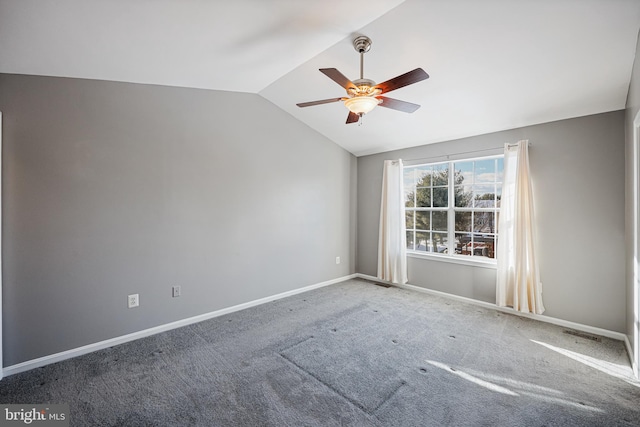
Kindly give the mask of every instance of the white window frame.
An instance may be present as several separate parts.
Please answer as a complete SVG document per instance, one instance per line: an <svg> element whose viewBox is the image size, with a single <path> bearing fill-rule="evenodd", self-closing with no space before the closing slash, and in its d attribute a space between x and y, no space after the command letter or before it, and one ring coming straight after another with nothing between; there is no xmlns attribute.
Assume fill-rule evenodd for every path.
<svg viewBox="0 0 640 427"><path fill-rule="evenodd" d="M466 265L470 265L495 269L497 265L496 258L468 255L460 255L455 253L455 212L482 212L484 211L495 212L496 230L495 237L496 235L495 246L498 238L497 228L498 214L500 210L498 206L491 208L465 208L455 207L455 171L454 164L460 162L469 162L474 161L504 158L503 154L466 158L428 163L405 165L404 169L416 168L423 166L432 166L445 164L449 167L448 182L448 208L430 208L431 213L439 210L447 212L447 254L435 252L419 251L407 249L407 257L420 258ZM414 192L417 190L414 185ZM414 225L415 223L415 213L414 215ZM415 207L412 209L416 212Z"/></svg>

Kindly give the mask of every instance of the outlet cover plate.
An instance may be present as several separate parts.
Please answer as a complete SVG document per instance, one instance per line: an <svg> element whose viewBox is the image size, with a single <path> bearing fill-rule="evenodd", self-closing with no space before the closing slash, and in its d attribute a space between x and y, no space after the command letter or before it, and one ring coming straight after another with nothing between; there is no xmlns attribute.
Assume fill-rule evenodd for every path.
<svg viewBox="0 0 640 427"><path fill-rule="evenodd" d="M139 305L139 294L130 294L132 295L128 295L128 308L132 308L140 306Z"/></svg>
<svg viewBox="0 0 640 427"><path fill-rule="evenodd" d="M181 287L179 286L173 286L172 289L172 297L176 298L181 296Z"/></svg>

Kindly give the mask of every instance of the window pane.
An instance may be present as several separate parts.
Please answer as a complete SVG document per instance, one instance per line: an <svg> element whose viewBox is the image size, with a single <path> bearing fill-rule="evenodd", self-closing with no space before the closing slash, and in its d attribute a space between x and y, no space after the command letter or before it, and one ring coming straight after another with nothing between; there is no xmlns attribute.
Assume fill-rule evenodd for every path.
<svg viewBox="0 0 640 427"><path fill-rule="evenodd" d="M431 207L431 188L417 188L416 191L417 200L416 201L416 206L419 207Z"/></svg>
<svg viewBox="0 0 640 427"><path fill-rule="evenodd" d="M442 231L446 232L448 228L447 225L447 217L448 213L445 211L433 211L432 214L432 230L438 231Z"/></svg>
<svg viewBox="0 0 640 427"><path fill-rule="evenodd" d="M467 184L471 184L473 181L473 162L466 161L464 162L456 162L454 165L455 174L454 175L454 185Z"/></svg>
<svg viewBox="0 0 640 427"><path fill-rule="evenodd" d="M415 201L414 199L415 193L412 191L409 192L405 191L405 207L414 207L415 205Z"/></svg>
<svg viewBox="0 0 640 427"><path fill-rule="evenodd" d="M481 160L475 161L474 176L474 184L483 183L491 183L495 182L496 178L495 167L495 159L489 159L485 160Z"/></svg>
<svg viewBox="0 0 640 427"><path fill-rule="evenodd" d="M429 211L416 211L416 229L423 230L429 230L431 229L431 225L430 216L431 212Z"/></svg>
<svg viewBox="0 0 640 427"><path fill-rule="evenodd" d="M490 258L495 258L495 236L486 236L482 237L474 236L473 248L473 252L474 256L478 256Z"/></svg>
<svg viewBox="0 0 640 427"><path fill-rule="evenodd" d="M475 207L482 208L493 208L495 205L495 189L494 185L475 185L474 188L474 203Z"/></svg>
<svg viewBox="0 0 640 427"><path fill-rule="evenodd" d="M503 182L504 159L502 157L495 160L497 160L497 166L496 181L499 182Z"/></svg>
<svg viewBox="0 0 640 427"><path fill-rule="evenodd" d="M433 190L433 207L448 207L448 187L434 187Z"/></svg>
<svg viewBox="0 0 640 427"><path fill-rule="evenodd" d="M405 189L410 191L415 185L415 168L404 167L403 172L403 185Z"/></svg>
<svg viewBox="0 0 640 427"><path fill-rule="evenodd" d="M411 229L415 228L414 226L414 222L415 212L413 211L406 211L406 229Z"/></svg>
<svg viewBox="0 0 640 427"><path fill-rule="evenodd" d="M465 186L456 186L454 189L455 207L472 207L473 199L473 188L469 184Z"/></svg>
<svg viewBox="0 0 640 427"><path fill-rule="evenodd" d="M443 253L447 253L447 233L441 233L433 232L432 235L432 244L434 252Z"/></svg>
<svg viewBox="0 0 640 427"><path fill-rule="evenodd" d="M414 250L414 234L416 234L412 231L407 231L406 236L407 249L410 250Z"/></svg>
<svg viewBox="0 0 640 427"><path fill-rule="evenodd" d="M502 184L497 184L496 187L496 196L497 202L496 207L500 208L501 202L500 204L501 199L502 189Z"/></svg>
<svg viewBox="0 0 640 427"><path fill-rule="evenodd" d="M433 170L433 176L432 185L436 186L439 185L448 185L448 164L441 164L439 165L434 165Z"/></svg>
<svg viewBox="0 0 640 427"><path fill-rule="evenodd" d="M476 211L474 214L474 224L473 231L476 233L495 233L496 228L495 223L495 219L494 212L480 212Z"/></svg>
<svg viewBox="0 0 640 427"><path fill-rule="evenodd" d="M471 230L472 212L455 212L455 231L470 232Z"/></svg>
<svg viewBox="0 0 640 427"><path fill-rule="evenodd" d="M430 251L429 243L430 239L430 233L426 232L416 232L415 250L420 251Z"/></svg>
<svg viewBox="0 0 640 427"><path fill-rule="evenodd" d="M472 255L471 248L471 241L472 241L470 233L455 233L455 253L461 255Z"/></svg>
<svg viewBox="0 0 640 427"><path fill-rule="evenodd" d="M415 182L417 187L428 187L432 185L431 183L432 167L430 166L423 166L416 168L416 175Z"/></svg>

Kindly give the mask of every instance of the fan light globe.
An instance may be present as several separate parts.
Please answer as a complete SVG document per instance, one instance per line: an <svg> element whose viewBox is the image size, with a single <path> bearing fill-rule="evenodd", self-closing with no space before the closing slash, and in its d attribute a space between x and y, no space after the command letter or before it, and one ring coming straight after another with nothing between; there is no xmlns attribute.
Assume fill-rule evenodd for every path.
<svg viewBox="0 0 640 427"><path fill-rule="evenodd" d="M367 96L354 96L356 97L349 98L344 101L345 106L352 112L359 115L368 113L374 109L380 102L379 100L373 97Z"/></svg>

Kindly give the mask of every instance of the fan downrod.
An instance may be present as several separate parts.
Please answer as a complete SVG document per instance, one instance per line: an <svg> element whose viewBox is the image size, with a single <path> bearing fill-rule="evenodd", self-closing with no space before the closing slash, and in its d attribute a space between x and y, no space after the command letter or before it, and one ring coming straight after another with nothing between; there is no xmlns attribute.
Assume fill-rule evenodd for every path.
<svg viewBox="0 0 640 427"><path fill-rule="evenodd" d="M355 49L360 55L360 79L358 80L364 81L364 54L370 50L372 42L368 37L364 36L358 36L353 41L353 45ZM355 84L359 85L356 80ZM370 82L374 84L370 85L372 86L376 83Z"/></svg>

